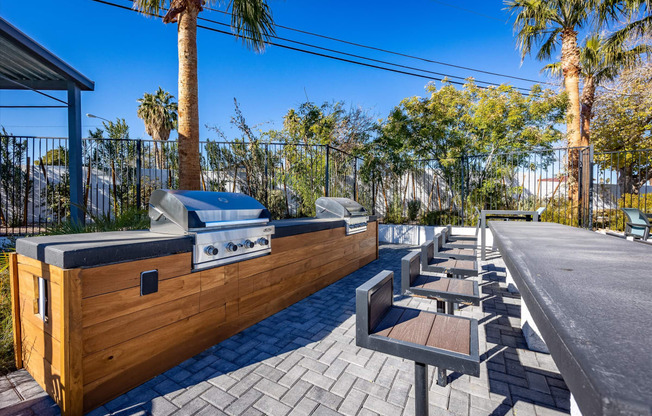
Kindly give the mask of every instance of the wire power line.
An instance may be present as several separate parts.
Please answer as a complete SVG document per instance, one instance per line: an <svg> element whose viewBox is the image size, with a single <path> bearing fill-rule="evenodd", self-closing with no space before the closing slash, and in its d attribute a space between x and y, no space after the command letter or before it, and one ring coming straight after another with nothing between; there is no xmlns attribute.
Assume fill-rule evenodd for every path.
<svg viewBox="0 0 652 416"><path fill-rule="evenodd" d="M348 53L293 40L274 36L277 39L291 42L302 45L357 58L417 71L436 74L445 77L440 78L412 72L376 65L309 50L269 41L265 43L271 45L286 49L340 61L400 74L431 80L440 81L445 81L457 85L464 85L464 82L454 81L447 78L465 79L461 77L402 65ZM250 39L246 37L237 35L230 31L226 31L204 25L198 24L197 27L203 29L235 37ZM99 3L139 13L140 12L131 8L104 0L92 0ZM230 27L230 25L209 19L198 17L198 20L204 21ZM498 86L498 84L485 81L475 81L493 86ZM161 18L163 16L150 13L142 13L153 17L157 17ZM528 91L528 89L520 87L513 87L514 89ZM166 11L165 8L160 10Z"/></svg>
<svg viewBox="0 0 652 416"><path fill-rule="evenodd" d="M308 31L294 28L274 23L276 27L304 34L338 42L345 44L377 51L418 60L425 62L466 70L479 73L517 80L540 84L556 85L551 83L505 74L459 65L449 63L416 56L363 44L325 35L323 35ZM229 12L208 7L204 7L204 9L230 16L233 15ZM446 3L439 2L438 3L444 4Z"/></svg>

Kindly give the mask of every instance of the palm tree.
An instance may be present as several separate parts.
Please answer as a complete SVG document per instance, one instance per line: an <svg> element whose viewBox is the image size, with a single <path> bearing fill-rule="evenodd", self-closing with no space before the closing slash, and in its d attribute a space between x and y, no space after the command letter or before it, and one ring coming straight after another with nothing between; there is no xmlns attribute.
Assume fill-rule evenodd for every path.
<svg viewBox="0 0 652 416"><path fill-rule="evenodd" d="M608 47L606 38L599 35L593 35L586 39L584 47L580 51L580 63L583 86L581 97L581 146L588 146L590 142L590 127L593 105L595 101L596 88L605 82L615 79L622 69L629 68L638 62L642 54L652 54L652 47L644 44L635 46L629 49L622 49L622 43L616 51ZM545 66L543 70L554 76L562 76L561 62L556 62Z"/></svg>
<svg viewBox="0 0 652 416"><path fill-rule="evenodd" d="M163 155L159 151L157 141L167 141L172 130L177 128L177 113L178 107L176 102L172 101L175 97L159 87L155 94L145 93L143 98L138 99L139 105L137 112L138 117L144 121L147 134L151 136L154 141L155 151L155 163L157 168L163 167Z"/></svg>
<svg viewBox="0 0 652 416"><path fill-rule="evenodd" d="M178 46L179 68L178 93L179 99L178 141L179 165L179 187L183 189L200 190L199 118L198 113L197 50L196 38L198 14L202 11L206 0L134 0L134 7L143 14L159 16L160 11L165 11L163 23L178 23ZM237 36L242 39L245 46L257 52L263 51L270 36L274 34L273 21L270 9L265 0L230 0L227 7L231 12L231 26Z"/></svg>
<svg viewBox="0 0 652 416"><path fill-rule="evenodd" d="M580 74L579 49L577 43L577 30L583 27L588 21L590 0L506 0L503 2L511 12L516 14L514 27L517 32L517 42L523 58L532 52L532 48L536 45L540 45L536 56L538 60L545 60L550 59L558 44L561 43L561 71L563 75L565 88L569 101L569 106L567 112L567 131L569 147L581 146L580 128L579 78Z"/></svg>
<svg viewBox="0 0 652 416"><path fill-rule="evenodd" d="M596 3L594 6L597 16L597 21L599 25L609 23L618 22L622 16L628 21L619 28L609 35L604 43L604 47L610 51L617 51L622 49L626 41L634 37L641 37L652 34L652 1L650 0L592 0Z"/></svg>

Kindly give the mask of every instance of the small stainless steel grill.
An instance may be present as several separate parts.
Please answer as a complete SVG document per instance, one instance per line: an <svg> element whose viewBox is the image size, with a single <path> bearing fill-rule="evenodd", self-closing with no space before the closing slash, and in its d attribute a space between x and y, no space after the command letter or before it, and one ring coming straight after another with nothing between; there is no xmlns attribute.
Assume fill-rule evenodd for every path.
<svg viewBox="0 0 652 416"><path fill-rule="evenodd" d="M346 224L346 235L349 235L366 231L369 218L366 209L361 205L355 201L348 198L321 197L316 200L316 214L317 218L336 218L343 219Z"/></svg>
<svg viewBox="0 0 652 416"><path fill-rule="evenodd" d="M194 236L195 241L193 251L193 269L198 270L261 256L271 252L271 236L274 232L274 226L268 225L270 214L268 210L254 198L243 194L222 192L167 190L156 190L151 195L149 205L149 214L151 221L151 231L159 233Z"/></svg>

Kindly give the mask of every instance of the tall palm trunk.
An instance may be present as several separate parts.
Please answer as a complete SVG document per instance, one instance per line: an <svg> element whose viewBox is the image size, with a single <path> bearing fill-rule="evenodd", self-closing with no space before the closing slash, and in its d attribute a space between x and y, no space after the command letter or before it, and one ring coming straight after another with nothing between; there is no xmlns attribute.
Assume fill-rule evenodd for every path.
<svg viewBox="0 0 652 416"><path fill-rule="evenodd" d="M179 76L178 84L179 94L178 110L179 114L178 126L179 182L180 189L196 190L200 189L199 127L198 104L197 55L197 48L196 39L198 10L192 2L188 2L186 10L179 14L178 21L178 42Z"/></svg>
<svg viewBox="0 0 652 416"><path fill-rule="evenodd" d="M584 85L581 98L581 113L582 119L581 142L581 146L589 146L590 142L590 125L592 117L592 109L595 99L595 94L596 86L593 77L586 77L584 81Z"/></svg>
<svg viewBox="0 0 652 416"><path fill-rule="evenodd" d="M577 43L577 32L569 28L565 28L562 32L562 49L561 60L565 89L567 93L569 102L569 106L566 119L568 143L569 147L576 147L581 146L580 110L579 89L580 65L579 66L580 53ZM578 159L579 153L576 149L569 152L569 171L570 183L569 196L572 202L578 201L578 187L579 161Z"/></svg>

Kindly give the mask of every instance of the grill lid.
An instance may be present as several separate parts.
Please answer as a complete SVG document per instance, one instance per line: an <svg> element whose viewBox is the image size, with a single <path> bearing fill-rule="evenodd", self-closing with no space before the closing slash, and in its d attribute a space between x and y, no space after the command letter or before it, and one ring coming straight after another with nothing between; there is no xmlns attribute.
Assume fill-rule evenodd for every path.
<svg viewBox="0 0 652 416"><path fill-rule="evenodd" d="M354 200L347 198L321 197L316 200L316 214L317 218L339 218L360 217L367 216L368 214L365 208Z"/></svg>
<svg viewBox="0 0 652 416"><path fill-rule="evenodd" d="M260 202L249 196L237 193L198 191L174 190L161 189L153 191L149 203L149 216L151 220L151 230L162 232L182 232L202 230L208 228L242 226L266 223L270 220L270 213Z"/></svg>

